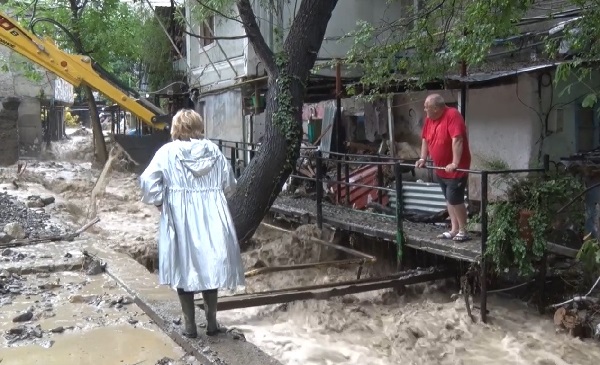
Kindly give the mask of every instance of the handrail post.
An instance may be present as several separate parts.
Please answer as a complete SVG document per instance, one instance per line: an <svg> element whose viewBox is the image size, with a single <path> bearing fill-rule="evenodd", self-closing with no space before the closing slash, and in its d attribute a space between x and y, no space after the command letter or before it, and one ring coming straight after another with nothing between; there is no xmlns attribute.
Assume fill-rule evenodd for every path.
<svg viewBox="0 0 600 365"><path fill-rule="evenodd" d="M396 216L397 230L396 234L397 248L397 267L398 271L401 270L403 257L403 247L405 240L403 228L403 200L402 193L403 189L402 170L400 163L395 163L394 166L395 183L396 203Z"/></svg>
<svg viewBox="0 0 600 365"><path fill-rule="evenodd" d="M237 144L236 142L235 147L230 147L230 155L232 168L237 179L238 175L236 159L237 151Z"/></svg>
<svg viewBox="0 0 600 365"><path fill-rule="evenodd" d="M350 184L349 186L350 178L349 163L347 162L349 158L346 156L344 157L345 162L344 167L344 173L345 179L344 177L345 185L345 202L346 206L350 206L350 201L351 203L350 196Z"/></svg>
<svg viewBox="0 0 600 365"><path fill-rule="evenodd" d="M379 204L383 204L383 192L380 188L384 187L383 186L383 178L384 180L383 171L383 167L380 163L377 166L377 188L378 186L377 193L377 200ZM378 162L380 162L383 160L380 158L378 158Z"/></svg>
<svg viewBox="0 0 600 365"><path fill-rule="evenodd" d="M221 139L219 139L218 142L218 146L220 151L223 152L223 144Z"/></svg>
<svg viewBox="0 0 600 365"><path fill-rule="evenodd" d="M322 230L323 222L322 202L323 198L323 186L322 182L323 178L322 163L322 155L321 151L317 151L316 156L316 200L317 208L316 206L317 224L318 228Z"/></svg>
<svg viewBox="0 0 600 365"><path fill-rule="evenodd" d="M336 156L336 202L337 204L341 204L341 188L342 186L341 181L342 181L341 177L342 171L342 167L341 160L339 156Z"/></svg>
<svg viewBox="0 0 600 365"><path fill-rule="evenodd" d="M487 212L488 198L488 171L481 171L481 198L480 202L481 226L481 299L480 307L481 309L481 321L486 324L487 318L487 260L486 256L488 232L488 216Z"/></svg>

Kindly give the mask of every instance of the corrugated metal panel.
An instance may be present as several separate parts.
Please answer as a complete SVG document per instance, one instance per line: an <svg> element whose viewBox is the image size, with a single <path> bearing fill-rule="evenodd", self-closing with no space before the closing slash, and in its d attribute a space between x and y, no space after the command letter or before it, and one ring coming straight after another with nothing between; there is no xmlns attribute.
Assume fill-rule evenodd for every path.
<svg viewBox="0 0 600 365"><path fill-rule="evenodd" d="M403 182L403 207L405 211L427 212L436 213L446 209L446 202L440 187L438 183L429 183ZM395 193L389 193L390 201L390 206L395 209L396 205L396 197ZM467 195L465 193L465 199L467 199Z"/></svg>
<svg viewBox="0 0 600 365"><path fill-rule="evenodd" d="M446 209L446 203L439 184L434 183L403 182L403 209L407 211L430 212L436 213ZM396 207L396 198L395 193L390 193L390 206L394 208Z"/></svg>

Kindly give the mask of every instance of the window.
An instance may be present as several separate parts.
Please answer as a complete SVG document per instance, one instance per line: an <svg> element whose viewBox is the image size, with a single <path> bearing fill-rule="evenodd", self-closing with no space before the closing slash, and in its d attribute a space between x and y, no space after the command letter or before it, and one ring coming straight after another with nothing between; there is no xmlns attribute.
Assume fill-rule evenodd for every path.
<svg viewBox="0 0 600 365"><path fill-rule="evenodd" d="M215 21L214 14L204 19L200 27L200 35L204 37L214 37ZM201 47L205 47L213 43L214 43L214 39L201 38L200 43Z"/></svg>

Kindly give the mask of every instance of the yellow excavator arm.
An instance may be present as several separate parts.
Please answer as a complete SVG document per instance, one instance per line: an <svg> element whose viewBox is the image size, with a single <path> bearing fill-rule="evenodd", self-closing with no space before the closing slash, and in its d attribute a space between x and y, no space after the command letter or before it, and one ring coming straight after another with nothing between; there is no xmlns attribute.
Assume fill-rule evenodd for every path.
<svg viewBox="0 0 600 365"><path fill-rule="evenodd" d="M5 14L0 11L0 44L5 46L65 80L74 86L86 85L96 90L112 100L121 107L136 116L146 124L155 129L163 129L167 126L164 120L165 114L162 110L145 99L136 99L107 80L98 72L94 68L93 61L89 56L69 54L60 50L51 40L39 38L34 34L25 29Z"/></svg>

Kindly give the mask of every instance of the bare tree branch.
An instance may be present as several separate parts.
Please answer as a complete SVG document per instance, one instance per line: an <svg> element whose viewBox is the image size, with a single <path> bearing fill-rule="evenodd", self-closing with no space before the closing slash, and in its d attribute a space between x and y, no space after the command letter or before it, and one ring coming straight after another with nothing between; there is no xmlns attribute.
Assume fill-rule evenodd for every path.
<svg viewBox="0 0 600 365"><path fill-rule="evenodd" d="M204 8L226 19L234 21L243 24L243 22L238 19L227 15L210 6L205 4L200 0L196 0L197 3Z"/></svg>
<svg viewBox="0 0 600 365"><path fill-rule="evenodd" d="M260 30L253 10L249 0L236 0L237 6L242 23L248 37L257 55L262 62L268 74L271 76L277 75L277 68L274 54L267 44Z"/></svg>
<svg viewBox="0 0 600 365"><path fill-rule="evenodd" d="M183 30L183 33L196 38L208 40L236 40L248 38L248 36L247 35L233 36L221 36L217 37L211 36L206 36L200 35L190 32Z"/></svg>

